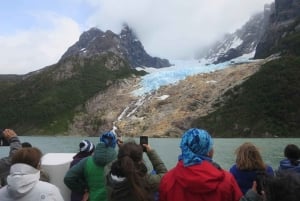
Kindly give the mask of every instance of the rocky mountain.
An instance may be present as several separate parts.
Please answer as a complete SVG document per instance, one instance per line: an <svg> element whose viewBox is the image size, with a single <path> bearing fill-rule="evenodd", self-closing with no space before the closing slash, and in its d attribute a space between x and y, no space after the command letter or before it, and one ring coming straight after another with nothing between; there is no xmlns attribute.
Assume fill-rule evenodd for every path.
<svg viewBox="0 0 300 201"><path fill-rule="evenodd" d="M88 133L94 119L102 123L98 130L106 130L116 126L121 133L126 136L146 135L160 137L179 137L184 130L192 126L207 128L213 136L222 137L279 137L299 136L300 114L298 104L300 100L300 72L298 67L300 62L299 40L300 36L298 31L297 16L288 14L291 7L298 8L294 1L285 1L290 5L285 9L286 13L280 10L282 1L276 1L271 5L265 7L264 14L259 14L254 17L232 36L228 35L228 41L223 43L215 52L222 50L224 54L219 54L213 62L219 61L223 58L230 59L230 52L237 50L246 51L242 54L255 51L256 45L261 43L260 38L264 39L265 35L274 24L281 24L282 16L273 22L266 16L273 16L277 13L285 13L285 16L294 16L288 20L294 22L292 32L286 32L289 36L284 41L285 35L281 35L275 53L282 51L291 53L289 57L284 53L280 59L276 56L250 63L237 65L212 73L193 76L174 85L163 87L155 92L142 97L136 97L129 93L136 88L140 78L123 80L102 93L89 100L85 106L85 112L77 116L70 127L71 133ZM110 99L111 96L117 96L115 100ZM234 57L243 53L237 53ZM269 55L273 53L268 50Z"/></svg>
<svg viewBox="0 0 300 201"><path fill-rule="evenodd" d="M3 107L0 108L0 128L13 127L25 134L35 133L40 134L59 133L63 133L67 131L68 125L75 115L80 112L83 104L96 94L106 89L121 79L144 75L145 71L137 71L134 67L155 67L157 68L170 66L169 60L152 57L146 53L142 45L133 32L128 26L125 26L119 35L109 31L103 32L97 28L93 28L83 33L80 37L79 41L69 48L57 63L40 69L22 76L9 75L0 77L0 91L8 95L0 97L0 103ZM94 120L93 125L95 133L98 127Z"/></svg>
<svg viewBox="0 0 300 201"><path fill-rule="evenodd" d="M0 75L0 92L5 89L9 87L14 85L23 79L23 76L19 75L13 75L9 74L7 75L4 74Z"/></svg>
<svg viewBox="0 0 300 201"><path fill-rule="evenodd" d="M209 48L201 51L203 52L196 57L199 59L204 58L210 62L215 64L224 62L236 58L245 54L253 53L255 51L256 47L260 40L266 28L268 21L269 16L271 12L272 5L265 5L264 12L259 13L253 16L238 30L231 34L227 34L221 39L214 44Z"/></svg>
<svg viewBox="0 0 300 201"><path fill-rule="evenodd" d="M11 127L23 134L38 134L40 135L57 133L62 134L68 130L68 125L73 118L81 109L82 105L100 91L104 90L116 82L121 79L125 79L132 76L138 76L143 75L143 72L139 72L129 66L127 61L110 52L102 55L97 55L90 58L73 58L69 60L63 60L58 63L42 69L29 75L24 76L22 80L2 89L0 92L7 95L0 97L0 126L3 128ZM0 86L3 86L3 82L0 82Z"/></svg>
<svg viewBox="0 0 300 201"><path fill-rule="evenodd" d="M296 35L300 35L300 0L275 0L272 9L271 14L268 21L268 25L256 48L255 58L264 58L270 55L275 53L288 54L298 54L295 51L300 44L298 40L296 40Z"/></svg>
<svg viewBox="0 0 300 201"><path fill-rule="evenodd" d="M300 0L275 0L270 10L270 17L268 20L265 31L257 46L255 54L255 58L265 58L270 55L276 55L282 58L267 63L256 73L241 85L235 87L231 90L228 90L224 95L221 102L216 104L217 108L214 112L208 114L207 116L200 117L191 125L198 126L204 126L214 135L221 133L223 137L228 136L267 137L277 136L282 137L299 137L300 113L298 104L300 101L300 71L299 67L300 61Z"/></svg>
<svg viewBox="0 0 300 201"><path fill-rule="evenodd" d="M119 35L109 31L103 32L95 27L83 33L77 43L70 47L57 63L21 77L12 77L8 79L1 77L0 82L0 91L7 96L0 96L0 128L11 127L23 134L39 134L89 135L95 136L104 131L117 127L117 131L126 136L148 135L158 137L179 137L185 129L193 126L205 128L216 137L253 137L296 136L300 128L300 112L298 105L300 101L300 72L298 67L300 62L300 45L299 22L297 10L299 1L275 1L274 7L265 8L265 13L256 15L244 26L217 46L214 52L217 57L211 56L212 62L219 62L240 55L239 51L246 53L253 51L257 45L261 56L281 52L281 59L273 56L253 62L238 65L234 64L228 68L211 73L192 76L173 85L165 86L154 92L141 96L135 96L131 92L139 87L140 79L146 73L138 71L134 68L140 66L162 67L170 64L167 60L150 57L144 50L142 45L128 27L124 27ZM279 31L279 35L271 40L274 46L270 43L267 35L272 33L268 30ZM270 29L283 24L286 29ZM271 18L267 22L265 16L269 11ZM266 29L262 30L266 23ZM258 38L264 39L259 42Z"/></svg>
<svg viewBox="0 0 300 201"><path fill-rule="evenodd" d="M275 0L274 3L265 5L264 11L251 17L242 28L231 34L227 34L221 39L210 47L200 52L197 57L199 59L204 58L215 64L231 60L244 54L255 53L254 58L257 59L265 58L273 54L278 53L284 54L293 53L291 46L296 46L296 44L284 44L290 40L294 41L289 37L300 30L300 0Z"/></svg>
<svg viewBox="0 0 300 201"><path fill-rule="evenodd" d="M229 68L211 73L195 75L181 81L177 84L163 87L153 93L142 96L134 96L131 92L139 87L140 77L121 80L106 90L98 94L86 102L84 112L82 112L75 117L70 125L69 132L70 135L85 135L94 133L94 122L102 122L98 129L101 132L117 127L117 132L124 136L147 135L153 137L180 137L184 130L190 128L194 120L201 116L205 116L217 109L213 106L222 96L225 92L234 87L241 84L260 69L261 65L268 60L260 60L254 63L235 65Z"/></svg>
<svg viewBox="0 0 300 201"><path fill-rule="evenodd" d="M128 61L132 68L141 67L152 67L156 68L167 67L171 66L168 60L155 57L151 57L144 49L143 45L138 39L133 31L125 24L120 34L116 34L109 30L105 32L102 31L97 28L92 28L81 35L78 42L77 42L66 51L61 57L60 61L66 60L72 57L89 58L95 55L100 55L109 52L111 52Z"/></svg>

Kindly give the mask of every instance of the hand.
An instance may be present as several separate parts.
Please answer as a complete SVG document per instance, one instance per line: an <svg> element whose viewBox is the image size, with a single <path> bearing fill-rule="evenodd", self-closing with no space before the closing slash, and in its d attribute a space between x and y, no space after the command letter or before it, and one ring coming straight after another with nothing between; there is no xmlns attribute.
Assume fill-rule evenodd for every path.
<svg viewBox="0 0 300 201"><path fill-rule="evenodd" d="M17 135L14 130L10 129L6 129L3 131L4 137L8 140L9 140L14 137L17 137Z"/></svg>
<svg viewBox="0 0 300 201"><path fill-rule="evenodd" d="M89 199L89 192L87 191L86 190L82 198L82 201L88 201Z"/></svg>
<svg viewBox="0 0 300 201"><path fill-rule="evenodd" d="M147 152L152 150L151 146L148 144L142 144L143 147L145 147L146 151Z"/></svg>
<svg viewBox="0 0 300 201"><path fill-rule="evenodd" d="M117 139L117 143L118 147L122 146L124 142L123 141L122 139L118 137Z"/></svg>
<svg viewBox="0 0 300 201"><path fill-rule="evenodd" d="M253 181L252 189L256 194L257 192L257 185L256 181Z"/></svg>
<svg viewBox="0 0 300 201"><path fill-rule="evenodd" d="M260 194L258 195L264 195L264 191L261 191L261 194L258 193L257 190L257 182L255 181L253 181L252 189L255 193Z"/></svg>

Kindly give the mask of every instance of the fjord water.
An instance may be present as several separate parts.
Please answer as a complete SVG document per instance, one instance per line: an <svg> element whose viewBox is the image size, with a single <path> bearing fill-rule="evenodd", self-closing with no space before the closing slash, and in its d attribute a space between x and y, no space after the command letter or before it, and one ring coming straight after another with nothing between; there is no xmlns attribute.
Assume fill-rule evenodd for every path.
<svg viewBox="0 0 300 201"><path fill-rule="evenodd" d="M245 142L252 142L259 148L265 162L270 165L275 169L277 169L279 162L283 157L283 149L287 144L292 143L300 146L300 138L214 138L214 149L215 147L214 161L220 164L222 168L227 169L234 163L235 159L234 150L241 144ZM62 136L47 137L25 136L19 136L22 142L29 141L32 145L41 149L43 153L76 153L78 150L78 145L81 140L88 139L96 144L100 141L98 137L84 137ZM149 143L157 152L161 157L169 169L175 166L180 152L180 138L149 138ZM9 151L9 147L0 147L0 157L3 157L7 155ZM139 138L135 138L136 142L138 142ZM146 155L144 158L147 159Z"/></svg>

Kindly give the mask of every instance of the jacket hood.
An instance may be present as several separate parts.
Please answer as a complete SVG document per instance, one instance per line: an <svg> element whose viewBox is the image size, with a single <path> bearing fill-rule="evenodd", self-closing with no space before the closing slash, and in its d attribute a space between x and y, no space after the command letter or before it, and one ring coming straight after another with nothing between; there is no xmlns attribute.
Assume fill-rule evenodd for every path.
<svg viewBox="0 0 300 201"><path fill-rule="evenodd" d="M290 170L295 171L300 173L300 162L298 166L292 165L289 159L283 159L285 160L281 160L280 163L279 169L284 170Z"/></svg>
<svg viewBox="0 0 300 201"><path fill-rule="evenodd" d="M114 148L110 147L107 147L104 143L100 142L101 143L98 143L94 152L93 159L96 164L100 166L104 166L106 165L117 158L117 154Z"/></svg>
<svg viewBox="0 0 300 201"><path fill-rule="evenodd" d="M112 196L114 200L124 200L124 198L128 198L126 199L131 200L130 197L132 196L131 194L130 185L125 177L118 177L114 175L110 174L108 174L107 177L107 186L112 189Z"/></svg>
<svg viewBox="0 0 300 201"><path fill-rule="evenodd" d="M187 188L190 192L201 193L207 193L215 190L218 186L224 179L225 178L225 174L223 170L219 169L212 164L211 162L205 161L204 161L200 164L184 167L183 162L179 161L176 168L175 169L174 176L176 180L183 188Z"/></svg>
<svg viewBox="0 0 300 201"><path fill-rule="evenodd" d="M20 197L32 190L39 180L40 176L40 171L36 169L29 165L25 164L18 163L11 166L10 173L10 174L7 178L7 188L8 192L12 197L17 198L15 197Z"/></svg>
<svg viewBox="0 0 300 201"><path fill-rule="evenodd" d="M128 185L128 182L126 178L124 177L119 177L110 173L110 174L107 175L107 181L108 185L114 188L125 188L123 187Z"/></svg>

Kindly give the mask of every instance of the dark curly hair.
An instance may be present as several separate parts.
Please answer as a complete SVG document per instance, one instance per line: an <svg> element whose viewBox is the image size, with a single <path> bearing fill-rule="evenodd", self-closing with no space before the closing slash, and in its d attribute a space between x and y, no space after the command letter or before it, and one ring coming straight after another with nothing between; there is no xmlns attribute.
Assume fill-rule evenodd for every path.
<svg viewBox="0 0 300 201"><path fill-rule="evenodd" d="M298 146L294 144L289 144L285 147L284 152L284 156L288 159L290 160L291 164L295 166L299 165L300 161L299 162L300 156L300 150Z"/></svg>

